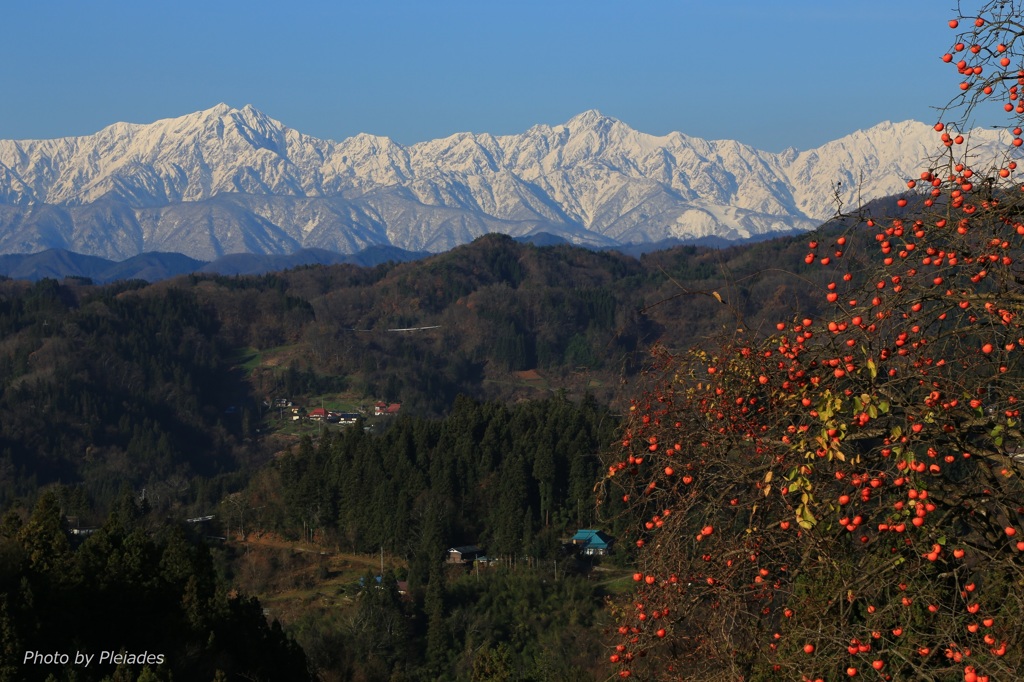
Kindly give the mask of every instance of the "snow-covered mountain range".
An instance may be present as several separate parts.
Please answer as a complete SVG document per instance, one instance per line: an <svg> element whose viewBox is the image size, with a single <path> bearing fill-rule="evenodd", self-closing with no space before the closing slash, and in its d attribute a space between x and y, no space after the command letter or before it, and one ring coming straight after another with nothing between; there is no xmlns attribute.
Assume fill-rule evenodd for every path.
<svg viewBox="0 0 1024 682"><path fill-rule="evenodd" d="M770 153L733 141L708 141L676 132L663 136L648 135L595 111L585 112L560 125L536 125L520 135L465 134L404 146L387 138L363 134L338 142L309 137L248 106L238 110L222 104L210 109L149 124L116 123L92 135L45 140L0 140L0 253L30 253L56 247L117 260L149 251L172 251L208 261L229 253L276 254L314 247L348 254L379 243L411 250L440 252L492 231L518 236L547 232L581 245L597 246L714 236L734 240L813 228L834 213L837 182L846 208L905 190L906 178L915 177L940 146L932 127L917 122L883 123L811 150ZM984 153L1006 149L993 133L978 131L970 142Z"/></svg>

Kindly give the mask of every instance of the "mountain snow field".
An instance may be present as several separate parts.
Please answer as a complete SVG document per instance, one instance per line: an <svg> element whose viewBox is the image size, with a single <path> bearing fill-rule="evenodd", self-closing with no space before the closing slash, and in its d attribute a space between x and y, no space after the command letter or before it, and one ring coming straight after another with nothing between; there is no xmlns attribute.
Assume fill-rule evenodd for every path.
<svg viewBox="0 0 1024 682"><path fill-rule="evenodd" d="M707 237L740 240L811 229L834 214L837 187L846 209L906 190L906 180L917 176L941 146L932 127L919 122L883 123L808 151L765 152L732 140L709 141L674 132L664 136L647 135L596 111L586 111L559 125L536 125L518 136L462 133L405 147L385 137L361 134L339 142L314 138L287 127L249 105L237 110L221 103L211 109L143 125L116 123L92 135L44 140L0 140L0 253L32 253L54 247L119 260L150 251L169 251L208 261L230 253L285 254L307 247L351 254L372 245L393 245L407 250L441 252L493 231L520 237L546 231L576 244L595 247ZM1007 147L995 132L978 130L968 140L981 158L999 158Z"/></svg>

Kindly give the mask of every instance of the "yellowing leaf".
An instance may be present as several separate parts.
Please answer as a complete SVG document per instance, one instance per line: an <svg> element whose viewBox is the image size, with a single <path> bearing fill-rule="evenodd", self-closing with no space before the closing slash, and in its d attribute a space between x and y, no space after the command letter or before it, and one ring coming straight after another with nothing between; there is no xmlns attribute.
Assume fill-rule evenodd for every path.
<svg viewBox="0 0 1024 682"><path fill-rule="evenodd" d="M806 504L801 504L796 508L797 521L801 528L810 529L816 525L817 521L809 509Z"/></svg>

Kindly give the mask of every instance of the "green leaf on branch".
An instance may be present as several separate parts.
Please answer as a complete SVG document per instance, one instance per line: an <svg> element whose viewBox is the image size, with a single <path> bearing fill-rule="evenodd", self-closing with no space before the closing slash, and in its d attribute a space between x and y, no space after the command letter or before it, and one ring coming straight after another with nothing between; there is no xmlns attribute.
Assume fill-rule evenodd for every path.
<svg viewBox="0 0 1024 682"><path fill-rule="evenodd" d="M807 504L802 504L797 507L796 511L797 521L801 528L808 530L816 526L817 520L811 512Z"/></svg>

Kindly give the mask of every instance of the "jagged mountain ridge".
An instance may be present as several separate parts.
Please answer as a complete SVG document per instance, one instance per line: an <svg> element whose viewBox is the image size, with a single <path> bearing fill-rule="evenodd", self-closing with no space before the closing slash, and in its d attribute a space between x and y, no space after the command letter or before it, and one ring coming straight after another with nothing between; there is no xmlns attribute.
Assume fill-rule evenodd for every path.
<svg viewBox="0 0 1024 682"><path fill-rule="evenodd" d="M936 133L918 122L884 123L808 151L765 152L732 140L708 141L674 132L660 137L643 133L596 111L585 112L558 126L536 125L520 135L460 134L406 146L383 137L361 134L339 142L317 139L285 126L249 105L237 110L221 103L211 109L147 124L116 123L90 136L24 141L0 140L0 253L24 253L56 247L118 260L149 251L174 251L208 261L229 253L281 254L312 247L350 254L376 244L438 253L492 231L521 236L546 232L580 245L597 246L714 237L735 240L812 228L835 212L834 195L837 180L846 206L904 190L906 177L916 176L936 147ZM971 142L983 153L997 153L1000 143L995 132L978 131Z"/></svg>

